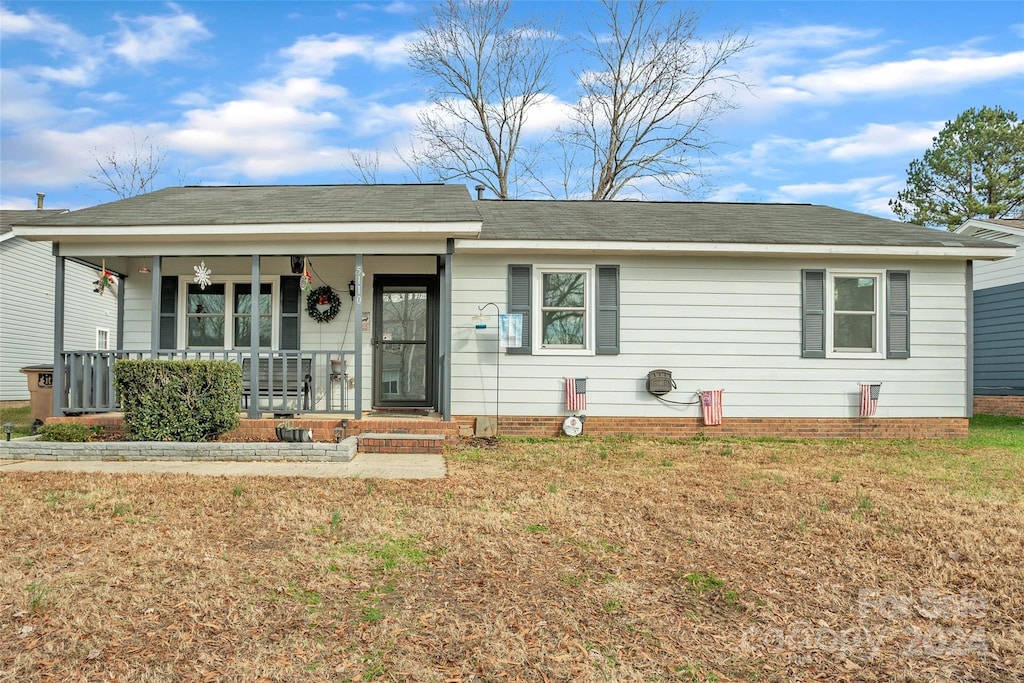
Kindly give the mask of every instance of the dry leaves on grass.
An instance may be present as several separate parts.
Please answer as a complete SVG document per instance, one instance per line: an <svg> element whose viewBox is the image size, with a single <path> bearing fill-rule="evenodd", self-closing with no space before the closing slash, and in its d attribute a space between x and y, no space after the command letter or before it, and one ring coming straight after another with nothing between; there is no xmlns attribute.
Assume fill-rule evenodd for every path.
<svg viewBox="0 0 1024 683"><path fill-rule="evenodd" d="M1022 678L1024 550L1020 456L1007 451L923 456L898 443L693 441L670 443L636 439L471 444L448 455L450 478L436 482L9 473L0 480L4 571L0 580L0 668L10 680L460 681L479 680L567 681L1013 680Z"/></svg>

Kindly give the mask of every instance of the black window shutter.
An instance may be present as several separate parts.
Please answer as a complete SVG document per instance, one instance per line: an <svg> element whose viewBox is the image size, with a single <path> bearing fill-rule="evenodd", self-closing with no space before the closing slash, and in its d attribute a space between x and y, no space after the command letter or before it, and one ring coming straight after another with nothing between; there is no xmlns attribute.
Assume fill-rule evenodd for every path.
<svg viewBox="0 0 1024 683"><path fill-rule="evenodd" d="M619 265L597 265L596 270L596 355L618 355L620 348L619 321Z"/></svg>
<svg viewBox="0 0 1024 683"><path fill-rule="evenodd" d="M160 285L161 289L160 298L159 325L159 349L177 349L177 324L176 320L179 276L162 276Z"/></svg>
<svg viewBox="0 0 1024 683"><path fill-rule="evenodd" d="M280 281L280 343L279 348L283 350L300 350L300 327L301 299L300 276L281 276Z"/></svg>
<svg viewBox="0 0 1024 683"><path fill-rule="evenodd" d="M802 269L802 356L809 358L825 358L825 269Z"/></svg>
<svg viewBox="0 0 1024 683"><path fill-rule="evenodd" d="M522 334L522 346L518 348L507 348L507 354L531 354L531 297L532 265L510 264L508 268L507 301L507 311L511 314L519 313L523 315Z"/></svg>
<svg viewBox="0 0 1024 683"><path fill-rule="evenodd" d="M902 270L888 270L887 274L887 358L901 359L910 358L909 285L909 271Z"/></svg>

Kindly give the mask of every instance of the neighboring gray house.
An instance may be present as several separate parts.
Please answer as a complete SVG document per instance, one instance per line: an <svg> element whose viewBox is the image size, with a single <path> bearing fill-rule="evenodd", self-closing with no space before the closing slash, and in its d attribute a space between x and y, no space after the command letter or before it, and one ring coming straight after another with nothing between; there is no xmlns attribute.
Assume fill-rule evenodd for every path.
<svg viewBox="0 0 1024 683"><path fill-rule="evenodd" d="M30 242L14 234L11 226L66 214L67 210L44 210L0 210L0 348L0 401L28 400L29 396L27 378L19 369L28 366L54 363L54 261L52 245L48 242ZM116 297L108 292L101 297L93 292L93 283L97 278L97 270L78 263L68 263L66 288L64 348L86 350L116 347L117 305Z"/></svg>
<svg viewBox="0 0 1024 683"><path fill-rule="evenodd" d="M68 373L55 375L63 410L98 413L116 408L104 384L112 357L217 357L240 361L248 384L243 405L250 418L280 412L324 416L351 428L367 414L389 410L433 412L443 421L468 426L479 416L496 416L504 434L556 434L571 411L567 409L568 379L586 379L586 432L681 436L701 428L701 391L723 390L723 423L711 433L761 435L964 436L971 405L969 311L971 263L1013 256L1006 245L822 206L685 202L474 201L462 185L353 185L171 188L15 227L26 239L54 241L58 260L106 257L108 265L125 274L123 343L115 354L61 354ZM522 347L500 348L497 313L522 315ZM863 418L862 385L882 385L873 417ZM328 285L334 299L303 291L300 275L308 264L315 288ZM648 374L656 370L663 381L661 393L648 391ZM69 315L68 304L57 301L57 315Z"/></svg>
<svg viewBox="0 0 1024 683"><path fill-rule="evenodd" d="M1024 247L1024 219L971 219L957 229L958 234L994 241L1017 247L1016 256L996 262L980 262L974 266L974 389L980 410L1004 412L1003 408L1016 407L1014 413L1024 416ZM1001 401L989 398L998 396L1007 397Z"/></svg>

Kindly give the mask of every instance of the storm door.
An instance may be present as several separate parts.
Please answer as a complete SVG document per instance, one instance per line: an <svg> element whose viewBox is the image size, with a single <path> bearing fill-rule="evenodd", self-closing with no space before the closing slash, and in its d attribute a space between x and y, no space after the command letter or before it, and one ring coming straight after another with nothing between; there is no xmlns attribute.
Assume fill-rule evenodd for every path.
<svg viewBox="0 0 1024 683"><path fill-rule="evenodd" d="M373 322L373 385L374 405L378 407L434 407L434 397L437 345L437 278L432 276L414 276L378 275L374 279Z"/></svg>

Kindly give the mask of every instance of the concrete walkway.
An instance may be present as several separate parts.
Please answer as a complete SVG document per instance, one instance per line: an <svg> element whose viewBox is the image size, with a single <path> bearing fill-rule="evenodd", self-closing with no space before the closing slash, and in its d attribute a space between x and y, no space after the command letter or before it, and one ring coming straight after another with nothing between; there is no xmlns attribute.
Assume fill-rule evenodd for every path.
<svg viewBox="0 0 1024 683"><path fill-rule="evenodd" d="M160 460L133 461L17 460L0 460L0 472L52 472L56 471L102 473L168 473L207 476L288 476L311 477L350 477L396 479L421 479L444 478L447 472L443 456L431 454L385 454L361 453L348 462L188 461Z"/></svg>

